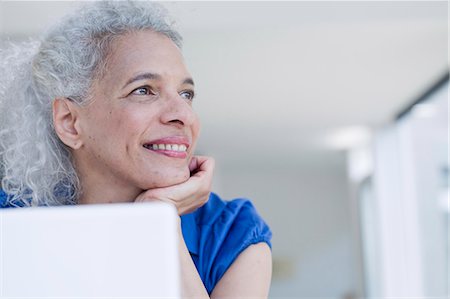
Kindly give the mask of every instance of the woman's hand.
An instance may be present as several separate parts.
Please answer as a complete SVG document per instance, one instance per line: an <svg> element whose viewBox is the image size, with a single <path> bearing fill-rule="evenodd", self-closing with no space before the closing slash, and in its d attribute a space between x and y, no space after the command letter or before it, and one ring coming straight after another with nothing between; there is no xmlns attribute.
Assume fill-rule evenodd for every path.
<svg viewBox="0 0 450 299"><path fill-rule="evenodd" d="M215 162L213 158L202 156L194 156L191 161L189 167L191 174L190 178L185 182L175 185L167 187L151 189L145 191L139 195L135 200L135 202L145 202L158 200L174 204L180 216L191 212L202 206L208 201L211 188L213 174Z"/></svg>

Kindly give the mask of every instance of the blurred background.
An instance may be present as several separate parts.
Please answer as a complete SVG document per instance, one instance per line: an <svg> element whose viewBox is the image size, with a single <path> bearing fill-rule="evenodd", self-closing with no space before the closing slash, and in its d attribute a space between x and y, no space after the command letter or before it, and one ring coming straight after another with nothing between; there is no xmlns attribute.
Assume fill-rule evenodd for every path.
<svg viewBox="0 0 450 299"><path fill-rule="evenodd" d="M447 1L315 2L294 2L162 2L172 14L184 39L184 55L196 82L197 97L194 105L202 121L202 131L197 153L216 157L214 191L226 198L249 197L273 230L273 278L270 298L449 298L449 246L448 73L448 5ZM79 4L72 2L29 2L1 1L0 6L0 25L2 41L26 40L36 37L48 26Z"/></svg>

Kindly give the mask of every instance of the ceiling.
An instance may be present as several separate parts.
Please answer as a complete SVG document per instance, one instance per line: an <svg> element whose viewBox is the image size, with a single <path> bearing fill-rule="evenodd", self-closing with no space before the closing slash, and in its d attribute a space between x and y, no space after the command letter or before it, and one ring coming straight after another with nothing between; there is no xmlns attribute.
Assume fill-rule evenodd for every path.
<svg viewBox="0 0 450 299"><path fill-rule="evenodd" d="M373 2L343 2L299 1L295 2L163 2L176 21L185 41L184 54L197 85L196 109L202 120L202 133L199 148L200 152L216 156L226 163L256 163L272 161L301 161L333 166L343 156L328 146L325 141L335 130L353 126L376 128L392 121L397 113L413 101L443 75L448 68L448 2L415 1ZM3 36L18 39L36 35L66 12L78 5L72 2L0 2L0 24Z"/></svg>

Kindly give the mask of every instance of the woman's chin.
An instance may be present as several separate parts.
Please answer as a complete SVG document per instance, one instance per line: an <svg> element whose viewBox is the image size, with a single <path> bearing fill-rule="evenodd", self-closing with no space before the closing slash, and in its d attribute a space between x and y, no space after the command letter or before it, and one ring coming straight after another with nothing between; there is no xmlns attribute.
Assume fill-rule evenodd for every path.
<svg viewBox="0 0 450 299"><path fill-rule="evenodd" d="M168 187L186 182L190 177L190 173L188 168L186 166L186 170L168 171L163 173L159 173L157 176L152 178L147 182L143 182L144 190Z"/></svg>

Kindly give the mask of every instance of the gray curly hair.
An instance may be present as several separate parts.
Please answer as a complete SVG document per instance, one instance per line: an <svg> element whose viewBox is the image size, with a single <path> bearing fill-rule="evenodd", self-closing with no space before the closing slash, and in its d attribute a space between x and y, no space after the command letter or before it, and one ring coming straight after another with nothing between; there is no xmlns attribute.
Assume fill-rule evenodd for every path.
<svg viewBox="0 0 450 299"><path fill-rule="evenodd" d="M53 127L52 114L52 101L58 97L70 98L82 106L89 101L89 90L94 79L102 76L106 66L106 61L112 42L119 36L133 31L150 30L166 35L180 48L182 39L173 26L164 7L158 4L149 2L115 1L103 1L90 3L64 18L45 35L39 43L33 43L20 46L12 46L0 52L0 171L2 188L8 195L8 204L17 206L63 205L76 204L81 191L79 180L72 163L71 152L58 138Z"/></svg>

